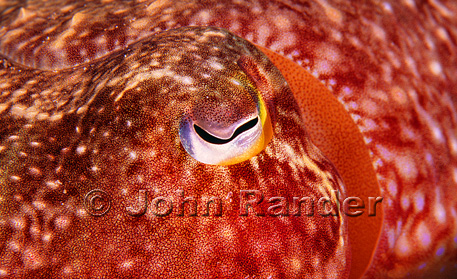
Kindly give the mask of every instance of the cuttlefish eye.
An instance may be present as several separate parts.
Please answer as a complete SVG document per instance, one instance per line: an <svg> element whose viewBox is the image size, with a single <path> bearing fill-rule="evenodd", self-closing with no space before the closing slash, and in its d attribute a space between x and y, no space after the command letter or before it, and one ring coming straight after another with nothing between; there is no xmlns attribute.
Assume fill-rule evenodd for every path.
<svg viewBox="0 0 457 279"><path fill-rule="evenodd" d="M199 162L215 165L230 165L239 163L249 159L261 152L271 139L272 131L270 117L264 99L243 71L236 73L243 76L231 78L230 87L225 90L203 94L192 107L188 113L184 115L180 124L179 133L181 143L189 155ZM236 102L233 100L243 100Z"/></svg>

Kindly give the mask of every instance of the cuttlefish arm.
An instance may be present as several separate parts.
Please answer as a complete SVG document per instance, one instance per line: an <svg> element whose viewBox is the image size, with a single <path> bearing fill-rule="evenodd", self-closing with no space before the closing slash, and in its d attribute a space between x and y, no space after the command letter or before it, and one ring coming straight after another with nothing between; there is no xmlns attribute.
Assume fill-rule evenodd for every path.
<svg viewBox="0 0 457 279"><path fill-rule="evenodd" d="M2 200L12 205L2 207L2 275L44 273L107 275L114 272L130 272L137 267L144 268L145 274L170 274L180 276L170 263L176 263L184 272L198 263L204 263L197 275L217 276L213 272L235 276L256 274L291 277L307 273L316 276L345 276L350 260L341 260L341 254L352 259L351 276L356 277L367 271L366 278L435 276L452 278L455 268L457 231L456 216L457 150L456 82L455 9L452 3L416 4L412 2L372 4L268 2L263 3L183 1L179 3L163 1L135 3L59 2L2 5L0 50L3 57L1 109L2 117ZM273 54L269 54L294 90L298 108L283 93L272 99L270 88L279 89L275 73L266 83L261 77L269 72L240 53L232 60L246 76L243 80L265 94L249 107L257 107L262 99L271 115L273 138L262 153L243 163L221 167L197 164L182 147L178 129L183 115L212 131L211 119L202 117L206 103L197 98L195 103L167 98L140 97L142 90L157 92L164 89L145 80L166 77L176 72L164 65L175 65L180 59L152 66L162 70L146 75L144 64L135 42L171 28L189 25L211 25L225 28L300 65L329 89L315 85L309 75ZM126 198L144 187L166 195L171 188L213 195L253 188L274 194L303 195L301 191L317 171L320 181L336 182L331 188L354 196L377 195L383 196L383 224L376 220L362 227L358 218L349 219L349 240L355 248L349 256L344 217L324 226L336 228L330 235L332 245L322 243L316 246L300 235L312 232L313 225L286 218L285 225L263 220L239 232L231 216L213 229L201 219L202 228L193 232L166 222L161 227L148 225L155 219L133 219L117 214L125 209ZM121 205L114 205L103 221L85 215L81 200L86 192L94 188L106 189ZM241 123L255 115L256 110L243 110L238 102L222 98L232 115L245 115ZM321 163L317 169L312 167L314 161L327 162L310 144L307 134L333 164ZM326 171L336 166L345 183L345 191L335 171L329 179ZM218 88L223 82L211 82L201 90L226 91ZM335 115L342 126L327 123L325 119ZM192 86L188 79L179 75L177 84ZM308 247L319 247L317 257L311 257ZM217 246L228 248L223 256L214 251ZM225 135L230 132L219 128L213 134ZM321 182L321 191L329 191L328 183ZM317 94L317 99L308 99L309 91ZM179 96L182 85L172 87ZM240 254L241 247L251 247L249 251ZM334 96L322 101L321 94ZM201 246L199 257L192 253ZM201 274L207 266L217 266ZM302 89L312 83L311 91ZM179 44L178 38L167 45ZM202 42L211 46L213 39ZM212 193L204 192L219 185ZM302 181L295 180L303 172Z"/></svg>

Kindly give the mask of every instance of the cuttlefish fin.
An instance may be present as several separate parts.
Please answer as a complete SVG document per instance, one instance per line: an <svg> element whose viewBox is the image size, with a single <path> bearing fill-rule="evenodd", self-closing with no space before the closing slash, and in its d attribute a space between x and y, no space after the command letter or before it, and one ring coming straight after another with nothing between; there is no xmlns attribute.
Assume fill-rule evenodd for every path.
<svg viewBox="0 0 457 279"><path fill-rule="evenodd" d="M362 215L348 218L350 243L352 254L350 278L360 278L369 266L380 236L383 218L382 211L379 206L375 216L368 216L369 210L368 197L380 197L380 191L376 176L370 156L362 135L354 121L344 107L323 83L294 62L265 48L258 46L269 58L280 71L287 81L299 106L308 132L312 141L330 160L336 167L346 186L347 197L340 197L341 202L348 197L357 197L364 201L365 208Z"/></svg>

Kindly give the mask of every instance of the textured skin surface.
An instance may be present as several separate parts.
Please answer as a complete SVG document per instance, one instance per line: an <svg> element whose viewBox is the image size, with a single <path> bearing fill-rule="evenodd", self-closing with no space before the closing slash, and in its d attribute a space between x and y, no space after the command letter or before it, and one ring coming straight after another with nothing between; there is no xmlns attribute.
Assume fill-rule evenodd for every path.
<svg viewBox="0 0 457 279"><path fill-rule="evenodd" d="M278 83L268 82L282 98L275 99L276 125L289 127L276 132L271 146L264 153L239 166L217 168L200 165L187 158L176 135L177 112L189 104L173 95L158 99L131 93L138 88L163 88L144 81L149 78L163 77L174 71L160 64L148 64L163 70L151 76L141 72L151 52L140 46L162 30L189 25L223 27L246 39L291 59L322 81L345 107L362 133L373 162L382 196L385 218L380 239L366 277L391 278L431 276L452 278L456 273L457 249L457 105L456 7L454 2L374 2L370 3L269 1L265 3L237 1L199 2L141 1L121 4L111 1L77 2L1 1L0 48L2 59L0 74L1 155L1 249L0 276L56 274L60 277L117 275L123 277L141 274L189 275L187 268L199 266L194 275L203 277L224 275L239 277L255 274L292 277L307 271L316 276L336 277L335 271L349 262L333 261L343 252L335 230L330 233L334 249L315 246L301 236L303 222L292 225L275 218L247 224L231 222L229 216L215 229L207 219L167 221L146 216L132 218L124 214L124 202L140 189L166 194L169 187L186 190L215 189L209 195L223 196L241 189L262 189L267 197L271 189L280 189L279 195L294 191L311 178L301 158L325 161L309 144L296 107ZM106 216L95 218L86 214L82 206L84 194L94 188L105 188L117 202ZM313 262L303 245L321 248ZM177 79L176 83L191 86L188 79ZM223 254L218 247L226 247Z"/></svg>

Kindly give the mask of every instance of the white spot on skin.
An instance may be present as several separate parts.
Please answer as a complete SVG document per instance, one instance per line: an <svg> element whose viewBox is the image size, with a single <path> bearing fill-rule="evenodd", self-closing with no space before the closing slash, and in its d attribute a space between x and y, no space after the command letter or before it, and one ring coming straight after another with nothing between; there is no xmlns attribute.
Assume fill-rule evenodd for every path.
<svg viewBox="0 0 457 279"><path fill-rule="evenodd" d="M416 61L410 56L406 56L405 59L405 63L408 67L413 73L415 77L419 77L419 74L417 68Z"/></svg>
<svg viewBox="0 0 457 279"><path fill-rule="evenodd" d="M394 229L390 229L387 233L387 237L388 241L389 249L392 249L394 247L395 241L395 233Z"/></svg>
<svg viewBox="0 0 457 279"><path fill-rule="evenodd" d="M431 155L428 151L425 155L425 158L427 162L430 166L435 164L434 163L434 162L432 154Z"/></svg>
<svg viewBox="0 0 457 279"><path fill-rule="evenodd" d="M451 11L445 6L438 1L436 0L432 0L431 2L430 0L430 5L435 9L444 17L450 17L454 16L454 13Z"/></svg>
<svg viewBox="0 0 457 279"><path fill-rule="evenodd" d="M33 225L31 226L29 231L31 235L35 238L39 236L40 232L41 232L38 226L37 225Z"/></svg>
<svg viewBox="0 0 457 279"><path fill-rule="evenodd" d="M46 185L47 186L54 190L58 188L59 188L60 184L61 185L60 181L56 180L58 181L53 182L55 181L48 181L45 183Z"/></svg>
<svg viewBox="0 0 457 279"><path fill-rule="evenodd" d="M363 126L359 127L361 128L358 128L364 131L375 131L379 129L379 127L376 123L376 122L371 119L367 118L362 120Z"/></svg>
<svg viewBox="0 0 457 279"><path fill-rule="evenodd" d="M10 176L10 180L14 182L20 181L21 179L21 177L13 175L14 176Z"/></svg>
<svg viewBox="0 0 457 279"><path fill-rule="evenodd" d="M132 260L127 260L125 261L120 265L124 268L127 269L128 269L132 267L134 263L134 261Z"/></svg>
<svg viewBox="0 0 457 279"><path fill-rule="evenodd" d="M446 213L444 208L442 204L438 203L437 203L434 208L434 213L435 217L439 223L444 223L446 220Z"/></svg>
<svg viewBox="0 0 457 279"><path fill-rule="evenodd" d="M52 238L52 234L50 233L46 233L42 236L42 240L45 242L49 242Z"/></svg>
<svg viewBox="0 0 457 279"><path fill-rule="evenodd" d="M35 142L30 142L30 146L35 147L40 147L41 145L41 143L37 142L33 141Z"/></svg>
<svg viewBox="0 0 457 279"><path fill-rule="evenodd" d="M10 114L19 118L25 117L27 116L26 109L28 108L23 105L19 104L16 104L12 106L10 110Z"/></svg>
<svg viewBox="0 0 457 279"><path fill-rule="evenodd" d="M432 134L437 141L442 142L444 141L444 138L441 129L440 131L440 127L437 125L432 125L434 126L430 126L430 128L432 132Z"/></svg>
<svg viewBox="0 0 457 279"><path fill-rule="evenodd" d="M191 77L187 76L180 78L180 80L183 84L190 85L194 83L193 79Z"/></svg>
<svg viewBox="0 0 457 279"><path fill-rule="evenodd" d="M424 248L428 248L431 243L431 237L429 229L427 227L424 222L421 222L418 226L416 232L416 239L417 239L419 244L421 244Z"/></svg>
<svg viewBox="0 0 457 279"><path fill-rule="evenodd" d="M253 38L253 34L252 33L248 33L243 37L249 41L254 41Z"/></svg>
<svg viewBox="0 0 457 279"><path fill-rule="evenodd" d="M422 107L420 105L418 102L417 92L411 91L410 94L411 99L413 99L415 103L415 107L417 111L420 115L421 120L427 125L436 141L441 144L444 142L444 137L442 132L440 126L430 114Z"/></svg>
<svg viewBox="0 0 457 279"><path fill-rule="evenodd" d="M83 24L85 23L83 22L87 20L87 15L81 12L78 12L72 17L71 22L71 27L76 26Z"/></svg>
<svg viewBox="0 0 457 279"><path fill-rule="evenodd" d="M65 216L60 216L56 218L55 222L54 222L56 227L63 230L67 229L70 225L70 223L71 223L69 218Z"/></svg>
<svg viewBox="0 0 457 279"><path fill-rule="evenodd" d="M23 88L16 90L12 93L14 99L13 100L13 101L18 99L20 97L26 94L27 92L27 90Z"/></svg>
<svg viewBox="0 0 457 279"><path fill-rule="evenodd" d="M274 21L273 22L277 28L283 29L286 30L291 28L291 24L290 20L287 16L280 14L279 14L274 17Z"/></svg>
<svg viewBox="0 0 457 279"><path fill-rule="evenodd" d="M54 114L48 119L51 121L57 121L61 119L62 119L63 115L63 113L59 113L61 112Z"/></svg>
<svg viewBox="0 0 457 279"><path fill-rule="evenodd" d="M44 202L40 201L34 201L32 204L35 209L38 210L42 210L46 208L46 204Z"/></svg>
<svg viewBox="0 0 457 279"><path fill-rule="evenodd" d="M410 157L406 156L400 156L396 158L395 163L399 173L406 181L415 179L417 177L418 171L416 166L414 162Z"/></svg>
<svg viewBox="0 0 457 279"><path fill-rule="evenodd" d="M80 218L85 217L89 216L88 215L86 210L81 208L82 209L78 209L76 212L76 215Z"/></svg>
<svg viewBox="0 0 457 279"><path fill-rule="evenodd" d="M457 156L457 139L455 137L451 136L449 138L449 146L451 153L455 156ZM457 180L456 181L457 183Z"/></svg>
<svg viewBox="0 0 457 279"><path fill-rule="evenodd" d="M395 249L395 251L398 255L403 256L407 256L410 252L410 247L409 242L406 236L402 235L398 240Z"/></svg>
<svg viewBox="0 0 457 279"><path fill-rule="evenodd" d="M39 268L42 264L42 257L41 259L39 252L32 248L30 248L26 250L23 255L23 259L25 267L29 269L34 269Z"/></svg>
<svg viewBox="0 0 457 279"><path fill-rule="evenodd" d="M387 188L389 192L392 196L395 196L397 193L397 184L394 180L390 180L387 185Z"/></svg>
<svg viewBox="0 0 457 279"><path fill-rule="evenodd" d="M431 36L425 35L425 37L424 42L427 47L428 48L432 50L434 50L436 47L434 41L429 37ZM434 61L430 62L432 63L436 62Z"/></svg>
<svg viewBox="0 0 457 279"><path fill-rule="evenodd" d="M211 13L207 10L202 10L196 15L199 21L200 22L204 24L202 25L206 25L212 17Z"/></svg>
<svg viewBox="0 0 457 279"><path fill-rule="evenodd" d="M385 2L383 2L382 5L383 8L386 12L391 13L392 13L392 8L390 4L391 3Z"/></svg>
<svg viewBox="0 0 457 279"><path fill-rule="evenodd" d="M259 28L257 30L257 43L264 46L266 43L270 35L270 27L264 24L260 25L259 24Z"/></svg>
<svg viewBox="0 0 457 279"><path fill-rule="evenodd" d="M281 47L284 48L288 47L293 46L295 45L297 40L295 34L291 32L287 32L280 34L280 37L277 42L281 42Z"/></svg>
<svg viewBox="0 0 457 279"><path fill-rule="evenodd" d="M86 146L78 146L76 149L76 153L79 155L83 155L86 151Z"/></svg>
<svg viewBox="0 0 457 279"><path fill-rule="evenodd" d="M416 8L415 4L413 0L404 0L402 1L404 5L412 9L415 9Z"/></svg>
<svg viewBox="0 0 457 279"><path fill-rule="evenodd" d="M343 18L343 16L341 12L335 8L331 6L324 0L320 0L319 2L323 7L328 18L334 22L338 24L339 24L342 22Z"/></svg>
<svg viewBox="0 0 457 279"><path fill-rule="evenodd" d="M448 42L450 39L446 30L442 27L438 27L436 31L436 35L442 40L445 42Z"/></svg>
<svg viewBox="0 0 457 279"><path fill-rule="evenodd" d="M395 157L393 153L388 149L381 145L376 145L376 147L378 151L380 156L383 160L383 161L387 162L391 162L394 158Z"/></svg>
<svg viewBox="0 0 457 279"><path fill-rule="evenodd" d="M73 268L71 266L67 266L63 268L63 273L68 274L74 273L73 272Z"/></svg>
<svg viewBox="0 0 457 279"><path fill-rule="evenodd" d="M8 249L14 252L20 252L22 248L20 244L19 243L15 241L10 241L12 242L9 242L7 246L8 246Z"/></svg>
<svg viewBox="0 0 457 279"><path fill-rule="evenodd" d="M332 65L333 65L340 60L341 56L340 51L334 46L328 44L322 43L320 48L316 49L316 56L321 58L320 59L315 61L315 71L317 71L319 75L326 74L332 74L333 70Z"/></svg>
<svg viewBox="0 0 457 279"><path fill-rule="evenodd" d="M406 92L401 88L397 87L393 87L391 91L391 96L395 102L397 104L398 104L402 105L407 103L408 99Z"/></svg>
<svg viewBox="0 0 457 279"><path fill-rule="evenodd" d="M301 260L298 258L292 258L290 261L290 265L291 269L295 271L299 271L302 267L301 264Z"/></svg>
<svg viewBox="0 0 457 279"><path fill-rule="evenodd" d="M372 34L379 40L383 42L386 40L386 35L384 30L378 25L373 22L370 22L370 25L372 30Z"/></svg>
<svg viewBox="0 0 457 279"><path fill-rule="evenodd" d="M25 227L25 220L21 218L15 218L11 220L11 224L14 229L17 230L23 230Z"/></svg>
<svg viewBox="0 0 457 279"><path fill-rule="evenodd" d="M436 61L432 61L429 65L429 68L432 73L437 76L442 75L442 67L440 63Z"/></svg>
<svg viewBox="0 0 457 279"><path fill-rule="evenodd" d="M409 197L405 196L404 195L401 199L401 205L403 209L404 210L406 211L409 207L410 206L410 202Z"/></svg>
<svg viewBox="0 0 457 279"><path fill-rule="evenodd" d="M211 61L210 63L209 61L209 66L215 70L220 70L224 69L224 66L221 64L217 62L213 61Z"/></svg>
<svg viewBox="0 0 457 279"><path fill-rule="evenodd" d="M416 212L418 213L422 211L424 207L424 197L422 192L418 192L414 197L414 204Z"/></svg>

